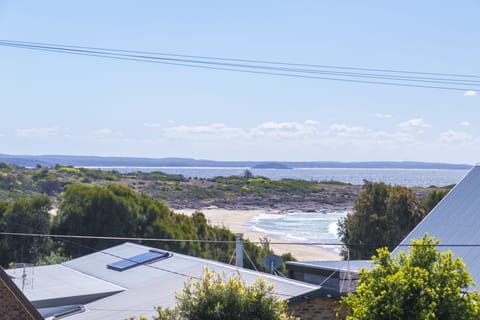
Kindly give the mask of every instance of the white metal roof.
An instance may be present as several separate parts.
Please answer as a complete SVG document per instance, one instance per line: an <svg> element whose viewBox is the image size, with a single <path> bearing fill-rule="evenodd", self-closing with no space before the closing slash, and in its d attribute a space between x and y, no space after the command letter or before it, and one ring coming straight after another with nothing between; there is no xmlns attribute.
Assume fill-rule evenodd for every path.
<svg viewBox="0 0 480 320"><path fill-rule="evenodd" d="M217 262L180 254L172 253L171 257L147 264L138 266L122 271L118 271L107 268L109 264L147 252L153 248L131 243L125 243L120 245L84 256L58 265L38 268L35 272L35 278L36 284L34 288L25 292L30 300L41 300L44 306L59 306L69 304L84 304L86 311L68 316L67 320L89 320L93 319L112 320L143 316L150 317L156 314L154 306L170 307L176 305L175 294L181 292L190 277L200 278L203 274L205 267L212 271L224 273L226 278L239 275L245 283L252 283L259 277L264 278L268 284L273 284L276 292L281 298L289 299L317 290L321 287L302 282L271 275ZM88 293L91 297L98 293L105 296L92 302L78 302L78 297ZM110 294L112 290L116 290L115 294ZM64 303L54 305L58 301Z"/></svg>
<svg viewBox="0 0 480 320"><path fill-rule="evenodd" d="M475 283L480 285L480 165L477 164L440 202L414 229L400 244L391 254L396 255L400 251L407 251L412 239L419 239L426 233L440 240L441 246L438 248L442 251L452 250L455 257L462 258Z"/></svg>
<svg viewBox="0 0 480 320"><path fill-rule="evenodd" d="M18 288L23 288L23 292L36 308L44 308L61 305L78 304L89 302L99 298L123 291L126 289L119 286L90 276L61 265L52 265L48 266L41 266L30 268L25 273L25 280L23 280L24 271L23 268L11 269L6 270Z"/></svg>

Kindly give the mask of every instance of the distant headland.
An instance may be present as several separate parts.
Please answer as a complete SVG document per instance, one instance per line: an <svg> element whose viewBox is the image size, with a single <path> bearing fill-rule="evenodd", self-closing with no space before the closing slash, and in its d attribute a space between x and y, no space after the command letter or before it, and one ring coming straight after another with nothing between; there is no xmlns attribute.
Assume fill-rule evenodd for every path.
<svg viewBox="0 0 480 320"><path fill-rule="evenodd" d="M386 169L390 168L395 169L458 169L462 170L469 169L474 165L466 164L457 164L428 162L406 161L377 161L355 162L323 161L218 161L187 158L152 158L130 157L114 157L70 155L14 155L0 154L0 162L3 162L20 166L33 167L39 165L52 167L58 164L62 165L84 167L220 167L270 169L318 168L381 168Z"/></svg>

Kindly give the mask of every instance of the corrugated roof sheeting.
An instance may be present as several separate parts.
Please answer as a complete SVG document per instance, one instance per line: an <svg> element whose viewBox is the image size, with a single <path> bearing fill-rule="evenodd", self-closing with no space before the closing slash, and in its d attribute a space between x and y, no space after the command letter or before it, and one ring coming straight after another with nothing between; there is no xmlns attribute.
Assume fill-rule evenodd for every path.
<svg viewBox="0 0 480 320"><path fill-rule="evenodd" d="M440 245L448 245L438 247L442 251L452 250L454 256L462 258L474 280L477 285L480 285L480 166L476 165L442 200L417 226L401 243L392 253L392 255L397 255L399 251L408 251L407 245L411 244L411 239L419 239L426 233L440 240Z"/></svg>
<svg viewBox="0 0 480 320"><path fill-rule="evenodd" d="M175 293L180 293L190 277L200 278L203 274L206 266L212 271L224 273L226 278L239 275L245 283L252 283L259 277L263 277L268 284L273 284L278 295L285 299L296 297L318 290L318 286L279 277L226 264L171 252L171 257L154 262L136 266L126 270L120 271L107 268L108 264L147 252L153 248L131 243L125 243L120 245L57 265L39 267L35 267L34 286L25 286L25 292L30 301L42 308L84 304L85 312L73 314L66 318L74 320L109 319L116 320L143 315L149 318L156 314L154 306L171 307L176 304ZM18 269L10 269L8 274L20 277L23 271Z"/></svg>
<svg viewBox="0 0 480 320"><path fill-rule="evenodd" d="M295 261L286 262L287 266L293 266L309 268L317 269L336 270L358 272L360 269L365 268L369 269L372 265L372 260L352 260L348 261L344 260L339 261L303 261L299 262Z"/></svg>
<svg viewBox="0 0 480 320"><path fill-rule="evenodd" d="M68 297L76 303L85 303L97 299L102 296L107 296L125 290L124 288L118 286L92 277L61 265L52 265L48 266L42 266L34 267L32 271L28 273L23 292L36 307L42 308L55 306L69 303L64 299ZM15 277L14 281L18 288L22 288L22 279L23 269L9 269L5 271L11 276Z"/></svg>
<svg viewBox="0 0 480 320"><path fill-rule="evenodd" d="M239 274L245 283L252 283L259 277L264 277L267 283L275 285L275 290L281 297L286 299L316 290L320 287L289 279L286 279L225 264L175 253L169 258L148 264L139 266L123 271L116 271L105 267L109 264L124 258L128 258L142 253L152 248L130 243L127 243L66 262L65 266L74 270L128 289L127 291L90 303L86 305L86 312L74 315L68 318L74 320L95 319L114 320L143 315L149 317L156 314L153 306L171 307L177 304L173 293L181 292L189 277L202 277L206 265L211 271L224 272L227 278Z"/></svg>

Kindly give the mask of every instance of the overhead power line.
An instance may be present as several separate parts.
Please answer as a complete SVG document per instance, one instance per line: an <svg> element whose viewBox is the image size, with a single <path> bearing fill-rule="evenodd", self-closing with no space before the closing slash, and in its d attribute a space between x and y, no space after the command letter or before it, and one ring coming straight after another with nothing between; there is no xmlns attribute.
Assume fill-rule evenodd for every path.
<svg viewBox="0 0 480 320"><path fill-rule="evenodd" d="M65 241L61 239L91 239L117 241L135 241L139 242L143 241L171 243L207 243L230 244L235 244L236 240L213 240L191 239L154 238L140 237L127 237L105 236L72 235L52 234L30 233L16 232L0 232L0 235L6 236L25 237L31 237L46 238L59 239ZM354 244L319 242L301 242L269 241L268 244L283 245L321 246L336 246L369 247L375 245L371 243ZM423 246L450 247L480 247L480 244L437 244L433 245L427 244L402 244L386 243L380 245L380 247L387 246L398 246L402 247ZM252 244L264 245L265 241L247 241Z"/></svg>
<svg viewBox="0 0 480 320"><path fill-rule="evenodd" d="M407 71L384 69L306 64L258 60L239 59L154 52L112 49L93 47L18 41L0 40L0 46L77 55L98 57L122 60L153 63L197 68L228 71L267 75L348 82L409 87L464 91L472 90L476 91L480 89L480 76L476 75Z"/></svg>
<svg viewBox="0 0 480 320"><path fill-rule="evenodd" d="M443 73L421 72L401 70L383 69L366 68L342 66L321 65L315 64L307 64L261 60L245 59L227 58L207 56L189 55L178 54L159 52L126 50L120 49L109 49L97 47L81 46L58 44L33 42L29 42L9 40L0 40L0 42L22 45L34 45L82 49L97 50L115 52L130 53L151 55L190 58L225 61L246 62L253 63L277 65L311 67L318 68L353 70L381 72L400 73L409 74L426 75L445 76L469 78L476 78L480 79L480 75L471 75L459 74Z"/></svg>

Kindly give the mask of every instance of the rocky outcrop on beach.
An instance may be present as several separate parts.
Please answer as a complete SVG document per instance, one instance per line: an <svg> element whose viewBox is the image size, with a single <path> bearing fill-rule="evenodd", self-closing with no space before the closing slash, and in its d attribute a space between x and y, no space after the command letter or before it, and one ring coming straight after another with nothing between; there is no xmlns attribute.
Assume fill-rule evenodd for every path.
<svg viewBox="0 0 480 320"><path fill-rule="evenodd" d="M361 186L350 186L346 187L332 186L328 186L328 189L320 192L314 192L305 194L291 193L271 192L262 194L238 195L227 194L219 197L207 199L196 199L192 197L184 197L180 199L170 199L166 201L169 207L177 210L187 208L200 210L206 208L222 208L232 210L271 210L281 212L301 211L304 212L320 212L336 210L347 210L352 208L354 200L361 190Z"/></svg>

